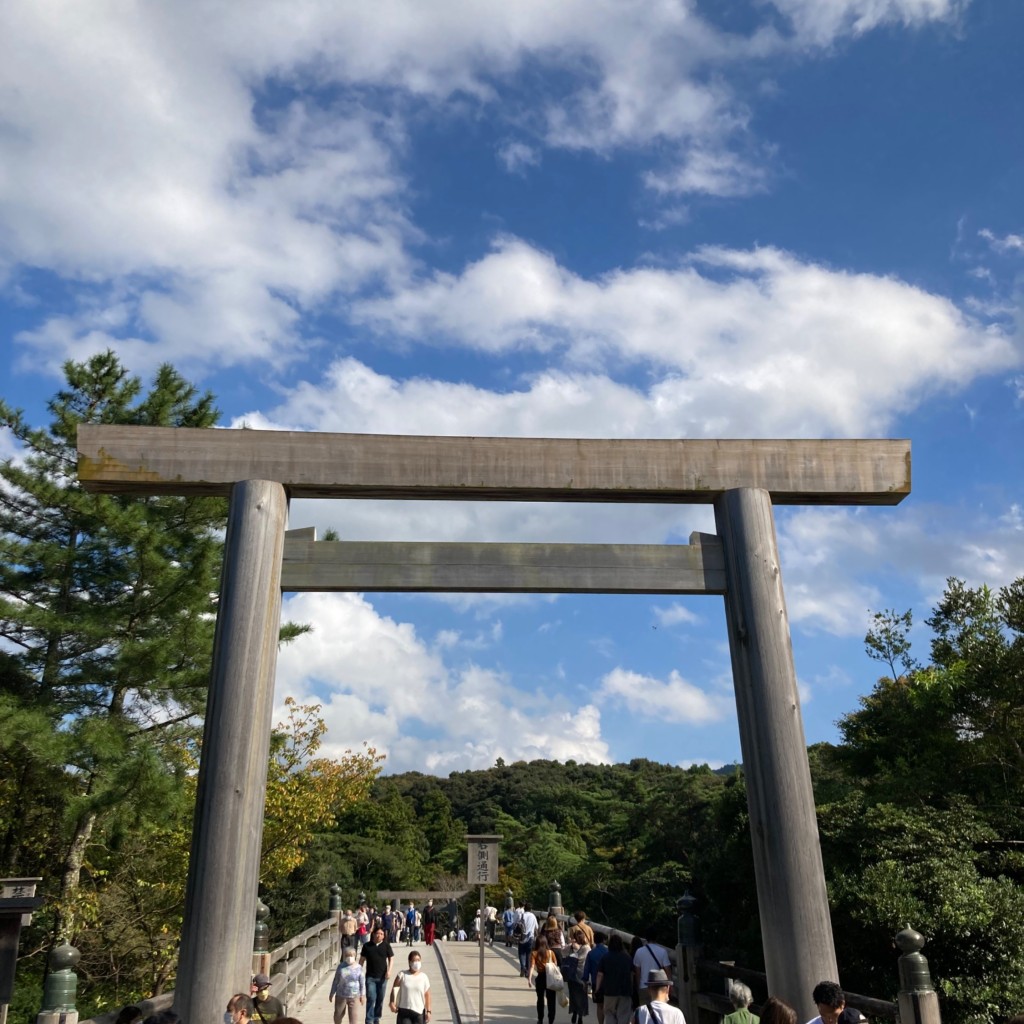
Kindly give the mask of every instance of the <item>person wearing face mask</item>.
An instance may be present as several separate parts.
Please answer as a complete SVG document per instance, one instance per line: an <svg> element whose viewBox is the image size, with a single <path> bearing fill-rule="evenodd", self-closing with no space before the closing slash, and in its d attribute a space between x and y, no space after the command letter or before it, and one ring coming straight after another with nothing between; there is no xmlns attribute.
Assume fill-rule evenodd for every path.
<svg viewBox="0 0 1024 1024"><path fill-rule="evenodd" d="M354 948L345 947L341 962L336 969L329 994L329 1000L334 1002L333 1024L342 1024L347 1012L349 1024L356 1024L356 1004L365 1005L365 978L363 969L356 961Z"/></svg>
<svg viewBox="0 0 1024 1024"><path fill-rule="evenodd" d="M248 1024L254 1013L254 1004L251 997L243 993L238 993L229 1000L223 1019L223 1024Z"/></svg>
<svg viewBox="0 0 1024 1024"><path fill-rule="evenodd" d="M271 979L266 975L261 973L254 976L253 985L255 990L254 1008L255 1012L254 1019L264 1024L268 1024L280 1017L284 1017L284 1007L278 998L270 994Z"/></svg>
<svg viewBox="0 0 1024 1024"><path fill-rule="evenodd" d="M395 980L390 993L390 1009L398 1014L396 1024L427 1024L431 1019L430 981L421 969L422 963L420 954L414 951L409 954L409 972L400 972Z"/></svg>

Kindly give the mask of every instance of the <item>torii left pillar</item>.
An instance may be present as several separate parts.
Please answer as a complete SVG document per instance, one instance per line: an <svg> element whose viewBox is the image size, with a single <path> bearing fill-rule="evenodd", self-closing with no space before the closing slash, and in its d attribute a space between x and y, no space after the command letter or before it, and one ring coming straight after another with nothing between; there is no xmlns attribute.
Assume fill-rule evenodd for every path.
<svg viewBox="0 0 1024 1024"><path fill-rule="evenodd" d="M288 504L285 488L277 482L254 480L235 483L231 493L212 670L204 732L174 1007L187 1022L211 1022L222 1018L230 994L249 991L254 915L256 910L267 770L273 712L274 681L280 624L282 556Z"/></svg>

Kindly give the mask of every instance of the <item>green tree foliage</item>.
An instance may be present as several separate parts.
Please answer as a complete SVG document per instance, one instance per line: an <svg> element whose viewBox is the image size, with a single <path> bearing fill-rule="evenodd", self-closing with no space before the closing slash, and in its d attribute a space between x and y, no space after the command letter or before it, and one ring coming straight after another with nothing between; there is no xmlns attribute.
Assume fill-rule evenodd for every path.
<svg viewBox="0 0 1024 1024"><path fill-rule="evenodd" d="M9 813L16 817L41 789L60 778L62 822L55 845L64 851L56 900L58 934L70 938L95 910L80 901L79 881L93 832L101 822L139 828L145 820L160 820L176 802L175 748L194 737L193 722L204 706L225 504L215 499L157 498L138 500L86 492L77 481L76 429L80 423L205 427L217 420L211 394L200 394L169 366L159 368L147 393L110 352L65 367L66 385L49 403L51 422L47 429L32 428L20 413L0 401L0 422L23 447L0 467L0 631L12 654L0 711L0 757L25 767ZM0 861L17 866L32 856L42 836L6 830Z"/></svg>
<svg viewBox="0 0 1024 1024"><path fill-rule="evenodd" d="M1019 927L1024 901L1023 839L1024 765L1020 757L1021 729L1024 724L1024 579L996 592L951 579L928 624L934 632L930 666L916 666L902 641L887 649L899 651L903 673L881 678L857 710L840 719L841 746L817 751L814 759L822 839L836 928L836 942L848 986L873 993L893 992L895 986L886 956L893 932L910 922L928 937L927 955L944 999L944 1019L957 1022L989 1021L1024 1005L1024 938ZM887 624L911 621L885 613Z"/></svg>
<svg viewBox="0 0 1024 1024"><path fill-rule="evenodd" d="M890 609L873 615L872 625L865 636L865 648L870 658L888 665L893 680L901 675L900 668L905 673L912 671L916 666L910 655L911 643L909 639L909 633L912 627L912 609L900 614Z"/></svg>
<svg viewBox="0 0 1024 1024"><path fill-rule="evenodd" d="M0 854L0 874L42 875L46 904L23 935L18 992L31 991L39 979L44 953L56 938L70 939L81 950L79 1006L85 1016L118 1002L157 993L173 982L181 924L201 730L210 667L226 505L221 499L135 498L88 493L77 480L76 430L80 423L207 427L217 420L212 395L200 394L169 366L158 370L148 391L109 352L65 366L66 384L49 403L50 426L33 428L22 414L0 400L0 426L16 440L19 451L0 465ZM272 739L262 877L271 883L302 869L308 853L343 808L364 797L379 767L372 750L331 762L316 754L324 728L316 707L294 707ZM281 635L285 642L305 628L286 622Z"/></svg>

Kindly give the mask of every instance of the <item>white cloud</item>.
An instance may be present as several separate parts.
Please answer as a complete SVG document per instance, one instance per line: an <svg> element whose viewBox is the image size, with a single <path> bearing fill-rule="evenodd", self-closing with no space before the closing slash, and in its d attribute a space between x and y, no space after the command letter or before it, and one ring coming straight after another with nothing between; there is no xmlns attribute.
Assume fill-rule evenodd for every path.
<svg viewBox="0 0 1024 1024"><path fill-rule="evenodd" d="M645 183L656 192L702 194L718 196L744 196L767 190L770 154L763 154L758 161L724 149L714 150L701 147L694 147L680 157L679 164L666 171L650 172L644 176Z"/></svg>
<svg viewBox="0 0 1024 1024"><path fill-rule="evenodd" d="M632 713L640 717L668 723L698 724L719 721L732 712L732 703L728 698L717 694L710 694L684 679L676 670L671 671L667 680L663 681L618 666L603 677L597 696L598 702L624 706Z"/></svg>
<svg viewBox="0 0 1024 1024"><path fill-rule="evenodd" d="M10 429L4 426L0 426L0 460L12 459L18 461L22 455L23 448Z"/></svg>
<svg viewBox="0 0 1024 1024"><path fill-rule="evenodd" d="M459 631L447 629L439 631L435 639L435 646L441 649L451 648L456 646L460 641L461 635Z"/></svg>
<svg viewBox="0 0 1024 1024"><path fill-rule="evenodd" d="M893 509L841 509L809 508L787 510L777 521L787 607L792 627L808 632L824 632L838 636L864 636L873 613L894 604L887 587L910 595L921 617L929 613L950 575L962 578L970 585L1002 586L1015 580L1024 565L1024 531L1020 527L1019 507L1012 503L1005 511L990 516L958 509L917 504Z"/></svg>
<svg viewBox="0 0 1024 1024"><path fill-rule="evenodd" d="M321 703L328 728L323 751L331 757L367 743L387 755L387 771L419 770L438 773L490 766L499 755L509 761L544 758L593 762L610 760L608 748L601 735L600 711L594 706L577 707L555 695L517 690L501 673L472 664L457 670L443 661L443 654L457 650L460 639L456 631L442 631L431 650L411 625L380 615L363 595L300 594L285 600L283 617L311 624L314 630L282 649L278 657L277 694ZM495 622L487 634L488 644L500 641L503 627Z"/></svg>
<svg viewBox="0 0 1024 1024"><path fill-rule="evenodd" d="M652 609L659 624L664 627L670 627L682 624L695 625L702 622L702 618L680 604L674 601L668 608L656 606Z"/></svg>
<svg viewBox="0 0 1024 1024"><path fill-rule="evenodd" d="M1024 253L1024 236L1011 233L1001 237L988 229L982 229L978 233L989 245L991 249L1001 255Z"/></svg>
<svg viewBox="0 0 1024 1024"><path fill-rule="evenodd" d="M519 349L592 367L624 360L648 365L658 378L645 395L590 373L539 373L529 391L486 397L474 389L417 381L401 388L409 395L433 393L437 433L461 432L442 421L469 420L485 403L525 417L539 433L538 405L548 406L544 432L563 436L567 428L589 436L602 423L601 434L665 436L855 436L883 433L896 418L936 391L961 389L976 376L1020 364L1011 338L1004 328L972 319L945 298L892 278L832 270L769 247L746 251L704 248L678 269L640 268L615 271L595 280L584 278L559 265L553 257L517 239L503 238L492 253L469 265L460 275L440 274L388 297L356 303L355 313L381 332L495 353ZM395 384L339 364L334 371L349 393L368 391L393 406ZM445 392L460 401L435 401Z"/></svg>
<svg viewBox="0 0 1024 1024"><path fill-rule="evenodd" d="M842 35L860 36L886 23L907 26L919 26L931 21L954 21L966 7L970 0L771 0L772 4L789 17L800 40L813 45L826 45Z"/></svg>
<svg viewBox="0 0 1024 1024"><path fill-rule="evenodd" d="M410 272L403 160L409 121L419 115L502 119L518 136L500 154L510 169L519 171L538 160L541 145L608 151L628 147L659 161L647 180L659 190L741 196L764 186L765 151L749 134L750 114L729 78L735 67L890 22L912 25L953 16L954 0L778 0L800 31L798 41L783 39L768 21L747 36L718 31L683 0L628 5L615 0L482 0L478 2L395 0L365 6L310 0L286 11L272 0L214 6L191 0L165 5L127 5L101 0L87 6L40 0L5 5L0 36L0 223L0 277L26 266L52 271L67 282L79 307L37 323L20 335L30 365L56 369L62 360L113 346L140 372L167 358L186 369L261 361L277 366L309 348L300 318ZM545 104L538 104L535 81L544 81Z"/></svg>
<svg viewBox="0 0 1024 1024"><path fill-rule="evenodd" d="M499 148L497 154L499 160L508 172L514 174L524 174L528 168L538 166L540 162L540 155L537 149L520 141L510 141Z"/></svg>

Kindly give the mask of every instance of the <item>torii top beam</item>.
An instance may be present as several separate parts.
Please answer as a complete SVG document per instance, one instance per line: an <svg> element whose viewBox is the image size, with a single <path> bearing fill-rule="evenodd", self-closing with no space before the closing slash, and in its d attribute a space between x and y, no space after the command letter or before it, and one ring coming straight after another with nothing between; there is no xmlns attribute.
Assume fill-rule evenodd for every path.
<svg viewBox="0 0 1024 1024"><path fill-rule="evenodd" d="M80 425L78 431L79 477L86 490L108 493L200 495L229 495L232 485L244 479L280 482L294 498L320 497L712 504L724 491L744 487L767 489L774 504L896 505L911 491L909 440L752 440L508 438L388 435L96 425Z"/></svg>

